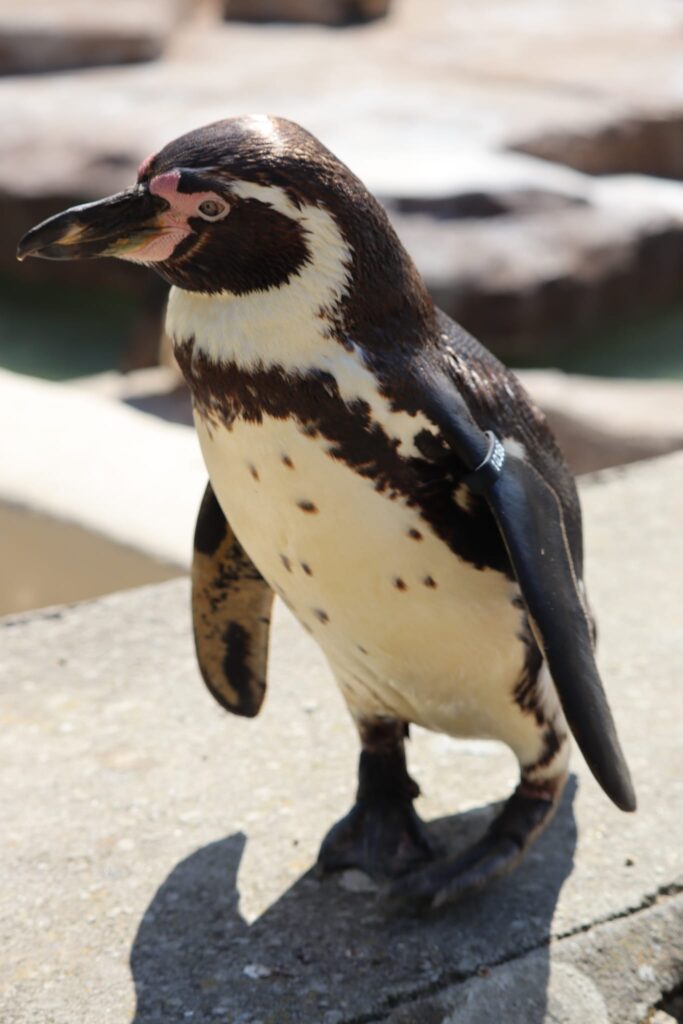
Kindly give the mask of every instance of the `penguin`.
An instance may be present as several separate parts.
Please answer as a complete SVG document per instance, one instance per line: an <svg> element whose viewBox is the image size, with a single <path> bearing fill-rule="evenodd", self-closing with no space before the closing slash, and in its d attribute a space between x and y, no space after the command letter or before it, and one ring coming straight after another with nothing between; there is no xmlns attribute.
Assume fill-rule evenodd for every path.
<svg viewBox="0 0 683 1024"><path fill-rule="evenodd" d="M112 256L149 266L171 285L166 320L178 362L191 392L196 428L209 479L196 524L192 573L192 613L199 668L215 700L236 715L255 716L264 701L271 606L276 593L321 646L357 728L360 748L356 801L323 840L317 862L322 872L356 867L385 882L388 901L420 909L442 907L510 872L553 817L568 775L571 733L606 795L623 811L635 810L635 794L594 658L594 626L584 587L581 514L575 484L547 424L512 372L436 306L381 206L350 170L306 130L285 119L258 115L223 120L183 135L141 163L136 184L119 194L57 214L23 236L17 257L76 259ZM502 740L519 760L520 782L477 844L457 855L441 852L413 806L420 789L407 770L406 743L411 723L449 736Z"/></svg>

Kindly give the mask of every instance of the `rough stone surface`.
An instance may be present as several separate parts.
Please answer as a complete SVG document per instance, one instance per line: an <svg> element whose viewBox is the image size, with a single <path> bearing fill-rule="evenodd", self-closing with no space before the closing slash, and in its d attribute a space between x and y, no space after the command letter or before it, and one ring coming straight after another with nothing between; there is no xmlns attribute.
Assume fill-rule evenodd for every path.
<svg viewBox="0 0 683 1024"><path fill-rule="evenodd" d="M447 988L434 997L418 1000L395 1011L387 1019L387 1024L472 1024L495 1019L504 1007L506 1024L676 1024L676 1018L661 1010L653 1010L663 987L680 981L683 961L683 876L671 889L671 893L660 896L653 907L594 927L576 937L561 939L551 944L548 965L548 950L539 950L482 972L464 983Z"/></svg>
<svg viewBox="0 0 683 1024"><path fill-rule="evenodd" d="M420 1000L391 1014L387 1021L391 1024L476 1024L497 1019L503 1011L506 1024L581 1024L610 1024L604 1000L590 978L570 966L552 959L549 966L547 953L543 951L526 956L472 978L429 1001Z"/></svg>
<svg viewBox="0 0 683 1024"><path fill-rule="evenodd" d="M120 0L113 4L93 3L86 0L33 0L30 4L18 4L13 0L0 0L0 74L32 73L110 64L116 64L150 60L159 57L183 6L191 6L178 0Z"/></svg>
<svg viewBox="0 0 683 1024"><path fill-rule="evenodd" d="M321 836L352 800L356 752L353 731L318 650L281 609L275 627L266 708L254 722L230 718L214 704L199 682L189 635L187 582L182 581L12 621L2 625L3 877L13 880L0 891L3 1024L129 1024L195 1023L342 1024L398 1019L422 1023L491 1019L486 1007L525 1006L504 1019L526 1024L576 1020L635 1024L681 981L681 886L683 882L683 764L678 717L681 655L680 507L683 496L683 456L674 455L584 482L589 590L600 624L600 662L639 795L639 813L626 817L608 804L577 755L573 758L576 775L556 821L514 876L446 914L424 920L385 916L373 892L352 892L335 878L320 883L309 871ZM452 848L479 833L516 780L512 757L496 744L450 741L417 730L408 756L423 787L420 811Z"/></svg>
<svg viewBox="0 0 683 1024"><path fill-rule="evenodd" d="M525 387L545 413L568 461L575 473L582 473L652 457L683 448L683 383L657 380L653 381L609 379L564 374L550 371L523 371L518 374Z"/></svg>
<svg viewBox="0 0 683 1024"><path fill-rule="evenodd" d="M555 207L540 196L518 214L490 216L483 220L466 217L439 218L425 214L393 213L396 229L427 282L437 304L507 360L528 362L541 354L549 362L561 354L572 338L594 324L621 319L680 300L683 268L683 185L626 176L604 179L576 189L573 201ZM493 189L485 194L491 203L499 198Z"/></svg>
<svg viewBox="0 0 683 1024"><path fill-rule="evenodd" d="M311 27L215 24L180 35L166 61L157 66L91 72L86 76L53 77L4 83L1 106L20 103L29 121L16 126L7 160L22 138L40 139L41 151L67 153L71 139L86 141L107 114L108 136L98 144L103 155L127 138L128 153L160 143L202 119L251 108L283 113L301 119L351 162L380 191L401 196L400 181L408 182L419 194L440 182L442 194L464 159L521 145L559 128L579 134L640 113L656 121L682 104L677 39L683 20L677 0L655 0L645 9L632 3L626 16L621 0L612 0L597 7L586 0L527 0L514 8L489 0L464 13L446 0L428 0L420 5L396 0L391 17L342 33ZM60 169L42 162L33 171L46 185ZM63 138L66 113L76 102L80 125L71 120L70 138ZM596 59L587 60L587 36ZM550 65L559 72L553 78L542 70Z"/></svg>
<svg viewBox="0 0 683 1024"><path fill-rule="evenodd" d="M226 18L260 21L281 21L308 22L332 25L342 25L384 16L389 8L389 0L224 0L224 10Z"/></svg>

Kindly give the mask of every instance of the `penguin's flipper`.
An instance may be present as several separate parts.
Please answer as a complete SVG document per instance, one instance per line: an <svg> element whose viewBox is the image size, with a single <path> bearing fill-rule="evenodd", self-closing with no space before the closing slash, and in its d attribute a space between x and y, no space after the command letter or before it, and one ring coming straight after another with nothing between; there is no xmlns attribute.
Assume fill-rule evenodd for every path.
<svg viewBox="0 0 683 1024"><path fill-rule="evenodd" d="M202 500L195 530L192 572L192 609L194 636L199 667L208 689L221 705L235 714L252 717L258 713L265 695L269 627L273 592L244 551L227 521L209 483Z"/></svg>
<svg viewBox="0 0 683 1024"><path fill-rule="evenodd" d="M486 498L501 533L537 639L545 657L567 721L588 764L600 785L617 806L626 811L635 810L636 798L594 658L591 623L577 579L561 505L557 493L529 460L506 452L494 432L484 432L474 420L461 393L443 370L422 366L419 376L424 407L462 463L470 469L469 484Z"/></svg>

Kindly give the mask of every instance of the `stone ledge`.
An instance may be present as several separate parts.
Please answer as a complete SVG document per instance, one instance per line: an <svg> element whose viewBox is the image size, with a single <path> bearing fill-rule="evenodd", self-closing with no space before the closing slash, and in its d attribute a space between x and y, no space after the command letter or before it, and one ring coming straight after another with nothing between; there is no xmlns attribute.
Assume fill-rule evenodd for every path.
<svg viewBox="0 0 683 1024"><path fill-rule="evenodd" d="M13 439L0 465L0 499L70 522L173 566L188 567L196 515L207 478L194 432L185 427L163 422L120 403L107 401L85 389L45 382L0 370L0 432Z"/></svg>
<svg viewBox="0 0 683 1024"><path fill-rule="evenodd" d="M683 495L683 455L675 455L585 480L582 488L586 522L589 591L600 623L600 661L641 802L636 816L622 815L608 804L578 756L574 757L575 778L557 820L516 873L480 897L427 921L384 917L373 896L344 879L319 883L309 873L320 838L353 797L356 740L319 651L280 608L274 631L267 707L254 722L230 718L213 703L199 681L190 641L187 582L181 581L3 622L0 691L4 777L4 875L13 881L0 892L3 950L2 1024L186 1024L360 1024L410 1012L418 998L444 996L439 1022L453 1019L448 986L465 979L467 999L483 1001L489 978L521 1001L533 976L536 1002L514 1024L567 1021L576 1005L599 1010L611 1024L633 1024L680 980L668 914L683 873L683 764L678 717L681 657L680 510ZM420 811L453 847L479 833L515 781L514 763L495 743L459 742L416 730L408 756L423 787ZM615 985L636 1000L621 1017Z"/></svg>
<svg viewBox="0 0 683 1024"><path fill-rule="evenodd" d="M0 75L12 75L65 70L152 60L161 56L170 34L187 4L180 0L119 0L114 4L92 3L86 0L33 0L29 6L0 0Z"/></svg>

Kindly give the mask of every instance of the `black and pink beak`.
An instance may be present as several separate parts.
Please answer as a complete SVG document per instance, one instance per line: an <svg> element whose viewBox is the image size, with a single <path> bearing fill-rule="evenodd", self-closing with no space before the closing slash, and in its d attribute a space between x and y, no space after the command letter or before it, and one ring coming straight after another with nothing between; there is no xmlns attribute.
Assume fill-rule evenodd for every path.
<svg viewBox="0 0 683 1024"><path fill-rule="evenodd" d="M17 257L20 261L29 256L55 260L88 259L109 256L135 259L135 254L145 248L164 228L160 218L169 205L161 196L153 194L142 184L95 202L73 207L46 220L29 231L18 244Z"/></svg>

